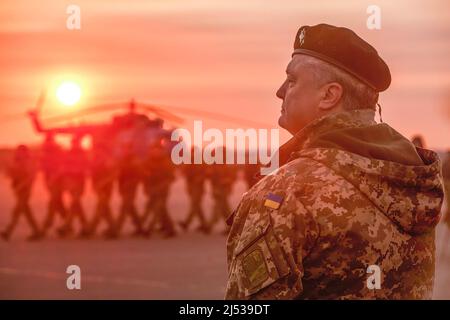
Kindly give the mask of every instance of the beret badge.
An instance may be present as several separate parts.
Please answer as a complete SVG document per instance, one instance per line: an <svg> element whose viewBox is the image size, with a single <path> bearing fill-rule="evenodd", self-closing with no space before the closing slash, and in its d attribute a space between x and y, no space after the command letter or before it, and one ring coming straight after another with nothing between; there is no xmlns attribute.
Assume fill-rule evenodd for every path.
<svg viewBox="0 0 450 320"><path fill-rule="evenodd" d="M305 38L305 30L307 29L303 28L299 36L299 46L302 46L304 42Z"/></svg>

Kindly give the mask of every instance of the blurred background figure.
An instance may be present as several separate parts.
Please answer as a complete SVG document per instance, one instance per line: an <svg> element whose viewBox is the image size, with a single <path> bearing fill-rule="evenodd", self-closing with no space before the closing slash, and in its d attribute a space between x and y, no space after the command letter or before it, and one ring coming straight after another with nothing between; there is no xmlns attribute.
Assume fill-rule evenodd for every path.
<svg viewBox="0 0 450 320"><path fill-rule="evenodd" d="M1 233L1 237L7 241L11 236L18 223L20 216L23 215L28 223L33 233L27 238L30 240L35 240L40 238L41 234L29 204L30 197L34 180L36 175L36 170L34 160L27 146L23 145L19 145L15 151L13 162L7 169L7 173L11 180L11 185L16 199L16 203L12 211L12 216L10 221L5 230Z"/></svg>
<svg viewBox="0 0 450 320"><path fill-rule="evenodd" d="M159 175L158 171L161 170L155 162L153 158L153 149L156 147L154 142L147 146L147 151L143 162L141 176L144 188L144 192L146 200L144 211L142 218L143 225L150 219L153 219L153 215L154 213L157 194L157 189L156 184L158 184L157 180Z"/></svg>
<svg viewBox="0 0 450 320"><path fill-rule="evenodd" d="M70 202L68 214L65 220L65 225L59 231L60 236L66 236L73 233L73 222L76 217L79 220L81 228L79 235L81 237L88 236L89 232L88 227L88 223L84 209L82 205L82 198L85 188L86 173L88 166L88 161L86 153L81 144L82 140L82 136L75 135L71 141L71 146L69 150L65 152L63 166L63 188L70 194Z"/></svg>
<svg viewBox="0 0 450 320"><path fill-rule="evenodd" d="M259 172L259 165L257 164L245 164L243 168L244 174L244 178L247 185L248 190L249 189L257 182L257 178L256 177Z"/></svg>
<svg viewBox="0 0 450 320"><path fill-rule="evenodd" d="M197 230L206 234L210 232L202 207L202 202L205 191L205 184L207 171L205 164L194 164L194 155L198 147L192 147L191 152L191 164L185 164L182 166L182 170L186 183L186 190L189 196L190 202L190 209L187 218L179 223L179 224L183 230L187 231L193 221L197 216L199 223Z"/></svg>
<svg viewBox="0 0 450 320"><path fill-rule="evenodd" d="M140 165L139 160L133 151L133 146L131 142L122 144L122 151L119 157L118 164L118 189L121 199L121 204L120 211L116 226L117 233L120 233L123 227L126 217L130 217L135 229L133 235L137 236L145 234L144 233L143 227L135 205L135 200L138 186L141 180L140 173Z"/></svg>
<svg viewBox="0 0 450 320"><path fill-rule="evenodd" d="M45 235L53 225L55 217L58 214L64 221L67 215L67 211L63 202L63 166L64 156L63 151L59 145L56 142L52 133L47 133L46 138L41 150L40 165L44 175L45 184L50 197L48 204L47 215L45 218L43 226L43 234Z"/></svg>
<svg viewBox="0 0 450 320"><path fill-rule="evenodd" d="M243 173L243 177L247 185L248 190L249 189L258 181L260 165L258 164L251 164L250 161L250 152L252 151L247 150L246 153L246 162L242 167Z"/></svg>
<svg viewBox="0 0 450 320"><path fill-rule="evenodd" d="M174 224L167 209L167 202L170 186L174 179L174 168L171 160L169 151L164 146L162 141L157 141L149 147L149 153L144 166L145 170L146 184L146 191L148 199L145 213L143 219L144 224L148 218L150 220L146 229L146 235L150 236L157 230L161 231L164 237L170 238L176 235Z"/></svg>
<svg viewBox="0 0 450 320"><path fill-rule="evenodd" d="M425 145L424 138L419 134L415 135L414 135L411 140L413 144L417 147L421 148L425 148Z"/></svg>
<svg viewBox="0 0 450 320"><path fill-rule="evenodd" d="M102 220L107 224L107 228L104 234L105 237L109 238L113 238L117 237L117 232L114 219L112 212L110 203L117 172L111 154L111 150L107 144L107 139L100 139L101 142L93 145L93 156L91 168L92 187L97 199L97 202L91 224L89 230L90 235L95 234L99 224Z"/></svg>
<svg viewBox="0 0 450 320"><path fill-rule="evenodd" d="M228 217L231 212L229 201L229 197L232 191L233 185L237 176L235 165L219 164L209 165L209 172L208 176L210 180L212 189L212 195L214 202L212 216L211 220L209 224L209 229L211 229L221 220L225 222ZM229 226L225 223L225 227L224 234L228 234ZM224 150L224 154L226 154Z"/></svg>

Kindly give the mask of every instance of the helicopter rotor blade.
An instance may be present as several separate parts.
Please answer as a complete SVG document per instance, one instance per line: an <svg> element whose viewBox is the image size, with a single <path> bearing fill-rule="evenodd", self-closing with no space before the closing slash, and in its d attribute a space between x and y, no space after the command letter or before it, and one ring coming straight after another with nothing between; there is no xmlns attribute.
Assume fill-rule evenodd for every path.
<svg viewBox="0 0 450 320"><path fill-rule="evenodd" d="M224 114L203 110L191 108L182 107L166 106L157 106L164 110L170 109L168 110L175 110L180 113L188 115L207 118L211 120L236 124L236 123L247 126L252 127L264 128L273 126L268 124L256 121L245 119Z"/></svg>
<svg viewBox="0 0 450 320"><path fill-rule="evenodd" d="M99 113L106 112L114 110L123 109L127 106L128 102L120 102L118 103L114 103L98 105L81 109L77 111L69 113L61 114L57 115L49 116L44 120L47 122L57 122L66 120L70 120L84 116Z"/></svg>
<svg viewBox="0 0 450 320"><path fill-rule="evenodd" d="M182 124L185 120L179 116L172 113L162 108L149 104L138 103L138 107L147 111L149 111L153 113L157 116L174 124Z"/></svg>
<svg viewBox="0 0 450 320"><path fill-rule="evenodd" d="M134 102L136 107L151 113L167 121L177 125L182 124L184 121L183 117L175 114L170 111L175 111L183 115L194 117L201 117L216 121L244 125L242 126L265 128L273 126L271 125L256 121L219 113L192 108L168 106ZM115 110L128 108L130 103L128 100L124 102L103 104L85 108L75 112L46 117L45 121L50 123L77 118L88 115Z"/></svg>
<svg viewBox="0 0 450 320"><path fill-rule="evenodd" d="M48 123L52 123L66 120L70 120L84 116L98 113L111 111L113 110L124 109L129 107L129 101L124 102L113 103L98 105L90 107L85 108L78 111L64 114L57 115L46 117L45 121ZM174 114L162 109L152 105L145 104L139 103L135 103L137 107L145 110L151 112L157 116L162 118L174 124L179 124L183 123L184 119Z"/></svg>

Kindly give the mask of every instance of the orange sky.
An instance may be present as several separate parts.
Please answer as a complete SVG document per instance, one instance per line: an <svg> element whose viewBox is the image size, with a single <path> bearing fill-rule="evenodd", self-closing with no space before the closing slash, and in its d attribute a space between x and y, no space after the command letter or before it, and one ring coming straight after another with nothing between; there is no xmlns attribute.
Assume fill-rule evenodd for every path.
<svg viewBox="0 0 450 320"><path fill-rule="evenodd" d="M323 22L350 27L375 47L390 66L393 79L392 85L381 97L384 120L408 137L415 133L422 132L429 148L450 148L450 113L444 109L450 109L450 41L450 4L446 1L375 1L382 9L382 30L370 30L366 29L367 7L374 1L233 1L151 0L147 1L77 0L66 1L58 0L2 0L0 4L0 99L1 103L0 120L8 115L24 112L33 106L42 87L51 87L60 80L68 78L79 78L84 94L81 105L93 104L135 98L142 101L209 110L255 120L276 127L281 103L275 96L275 91L283 80L285 67L290 58L294 36L298 26ZM42 139L33 132L30 122L25 118L17 121L1 122L0 146L36 142ZM74 3L81 7L81 30L71 31L66 28L66 6ZM55 106L46 106L43 112L48 114L65 112ZM208 126L233 127L229 124L207 122Z"/></svg>

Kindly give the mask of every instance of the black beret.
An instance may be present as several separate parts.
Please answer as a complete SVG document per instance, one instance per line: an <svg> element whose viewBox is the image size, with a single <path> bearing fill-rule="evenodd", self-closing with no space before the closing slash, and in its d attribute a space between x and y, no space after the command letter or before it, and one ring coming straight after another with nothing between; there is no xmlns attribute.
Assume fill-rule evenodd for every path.
<svg viewBox="0 0 450 320"><path fill-rule="evenodd" d="M296 54L304 54L312 56L327 62L347 72L360 80L379 92L386 90L389 86L391 82L391 75L388 67L373 47L348 28L334 26L326 24L319 24L314 26L303 26L299 28L295 39L293 56Z"/></svg>

